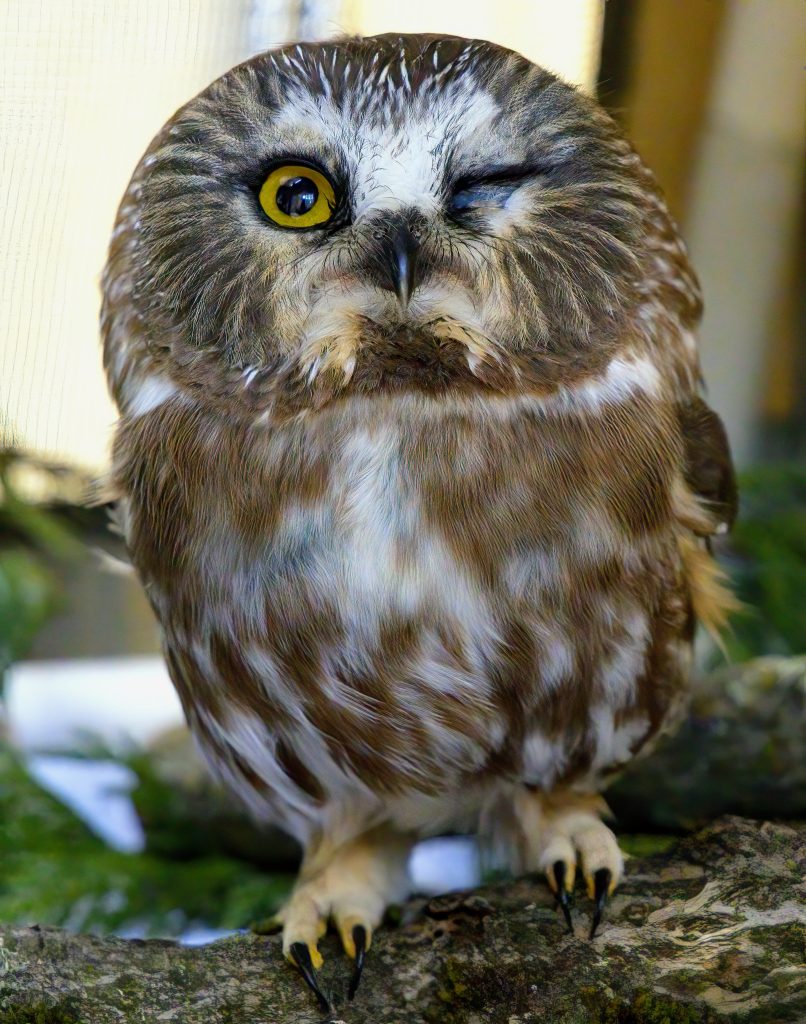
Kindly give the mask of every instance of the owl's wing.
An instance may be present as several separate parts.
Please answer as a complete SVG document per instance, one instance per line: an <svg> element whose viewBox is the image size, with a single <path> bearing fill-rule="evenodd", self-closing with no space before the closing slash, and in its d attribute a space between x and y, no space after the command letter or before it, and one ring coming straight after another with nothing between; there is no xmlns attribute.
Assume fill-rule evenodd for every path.
<svg viewBox="0 0 806 1024"><path fill-rule="evenodd" d="M725 429L719 416L697 395L677 407L685 450L685 478L690 488L706 505L716 518L717 526L715 532L726 533L732 526L737 514L738 498L735 473Z"/></svg>
<svg viewBox="0 0 806 1024"><path fill-rule="evenodd" d="M85 497L84 504L86 508L104 510L106 530L97 531L92 549L102 568L113 573L126 575L135 573L125 545L127 512L127 505L125 497L109 476L93 480Z"/></svg>

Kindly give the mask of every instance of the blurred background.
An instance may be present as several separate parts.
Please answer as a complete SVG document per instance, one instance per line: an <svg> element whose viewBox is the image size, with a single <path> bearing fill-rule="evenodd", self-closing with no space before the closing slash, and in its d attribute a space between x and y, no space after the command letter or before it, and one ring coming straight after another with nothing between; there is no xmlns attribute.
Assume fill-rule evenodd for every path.
<svg viewBox="0 0 806 1024"><path fill-rule="evenodd" d="M413 0L404 5L369 0L7 0L0 7L0 179L3 246L0 252L0 702L0 920L203 940L223 928L243 927L270 914L287 886L297 852L281 835L260 835L208 782L181 727L181 715L160 659L156 624L136 582L118 567L103 513L83 506L90 480L104 473L115 415L103 381L98 337L99 277L118 202L141 151L176 108L233 64L278 43L354 32L433 31L487 38L512 47L597 96L623 125L658 178L689 245L707 297L701 352L711 402L727 426L743 485L741 522L719 555L746 606L725 641L729 666L707 675L725 655L704 646L694 715L670 751L614 793L613 803L636 848L661 848L667 838L722 810L802 815L804 654L806 650L806 298L802 284L806 233L804 151L806 9L800 0ZM473 846L457 838L418 847L411 867L422 892L474 882L480 869ZM734 785L739 761L748 775L745 787Z"/></svg>

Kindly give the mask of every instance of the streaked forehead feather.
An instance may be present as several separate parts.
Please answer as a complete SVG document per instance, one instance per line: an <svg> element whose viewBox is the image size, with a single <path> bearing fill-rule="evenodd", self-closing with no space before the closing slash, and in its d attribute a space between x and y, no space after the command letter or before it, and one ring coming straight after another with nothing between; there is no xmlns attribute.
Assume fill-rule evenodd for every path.
<svg viewBox="0 0 806 1024"><path fill-rule="evenodd" d="M433 99L441 91L462 83L469 67L489 75L511 61L526 65L522 58L490 43L457 38L409 35L405 36L380 36L363 39L346 39L323 44L296 44L264 55L281 75L287 74L313 93L320 91L338 105L344 104L357 114L364 105L368 112L391 103L398 113L406 114L412 101Z"/></svg>

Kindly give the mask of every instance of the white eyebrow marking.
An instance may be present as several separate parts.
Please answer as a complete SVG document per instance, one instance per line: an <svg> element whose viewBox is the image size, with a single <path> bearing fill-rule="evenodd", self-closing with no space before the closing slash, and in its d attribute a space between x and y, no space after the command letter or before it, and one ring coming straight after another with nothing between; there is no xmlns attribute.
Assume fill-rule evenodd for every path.
<svg viewBox="0 0 806 1024"><path fill-rule="evenodd" d="M296 82L289 90L288 101L274 118L274 130L296 132L302 123L311 134L341 145L347 131L351 143L345 154L348 162L354 220L397 209L415 208L428 215L440 206L445 145L457 142L472 146L476 134L486 146L501 108L484 85L469 72L460 82L435 92L424 88L421 96L406 61L399 56L387 62L382 53L371 74L365 66L356 65L356 73L340 105L333 103L329 89L322 88L318 96ZM404 124L374 115L378 90L388 91L391 100L405 107ZM352 62L341 69L345 78L352 75Z"/></svg>

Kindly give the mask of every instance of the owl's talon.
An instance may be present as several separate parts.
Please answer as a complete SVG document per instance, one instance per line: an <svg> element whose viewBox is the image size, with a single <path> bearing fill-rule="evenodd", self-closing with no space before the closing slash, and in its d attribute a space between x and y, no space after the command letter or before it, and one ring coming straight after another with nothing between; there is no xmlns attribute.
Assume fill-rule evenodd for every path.
<svg viewBox="0 0 806 1024"><path fill-rule="evenodd" d="M363 925L358 924L353 927L352 932L352 938L355 950L355 965L348 989L348 1000L353 1001L360 983L366 958L367 944L367 931Z"/></svg>
<svg viewBox="0 0 806 1024"><path fill-rule="evenodd" d="M594 937L601 923L608 896L613 893L623 873L623 857L613 832L600 818L609 812L602 798L594 794L578 795L572 793L534 794L524 790L516 806L524 836L533 837L531 849L527 847L525 863L542 868L572 933L571 902L575 875L578 865L586 881L588 895L595 903L590 938Z"/></svg>
<svg viewBox="0 0 806 1024"><path fill-rule="evenodd" d="M573 926L570 908L570 897L566 882L567 876L567 866L564 861L560 860L553 865L553 887L556 899L563 913L568 928L569 934L573 934Z"/></svg>
<svg viewBox="0 0 806 1024"><path fill-rule="evenodd" d="M593 939L601 922L603 914L611 888L613 876L609 868L600 868L593 874L593 896L595 904L589 939Z"/></svg>
<svg viewBox="0 0 806 1024"><path fill-rule="evenodd" d="M332 1009L330 1002L319 986L315 974L315 970L310 947L305 942L295 942L290 945L288 952L290 956L309 988L316 997L320 1010L326 1013L330 1013ZM318 960L321 966L321 955Z"/></svg>

